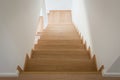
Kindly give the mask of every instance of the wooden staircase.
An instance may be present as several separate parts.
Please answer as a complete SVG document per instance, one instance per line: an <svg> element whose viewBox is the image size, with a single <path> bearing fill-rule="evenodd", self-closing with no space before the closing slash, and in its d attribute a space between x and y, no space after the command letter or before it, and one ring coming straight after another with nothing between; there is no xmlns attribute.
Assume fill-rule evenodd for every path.
<svg viewBox="0 0 120 80"><path fill-rule="evenodd" d="M89 53L89 51L88 51L83 43L83 41L72 23L71 19L71 15L70 11L51 11L49 15L49 24L47 28L41 33L39 33L40 37L37 44L35 44L34 48L31 53L31 57L30 58L27 56L24 70L20 73L19 80L99 80L101 79L101 75L100 74L97 70L95 60L90 58ZM87 74L87 78L86 76ZM62 15L64 16L61 16Z"/></svg>

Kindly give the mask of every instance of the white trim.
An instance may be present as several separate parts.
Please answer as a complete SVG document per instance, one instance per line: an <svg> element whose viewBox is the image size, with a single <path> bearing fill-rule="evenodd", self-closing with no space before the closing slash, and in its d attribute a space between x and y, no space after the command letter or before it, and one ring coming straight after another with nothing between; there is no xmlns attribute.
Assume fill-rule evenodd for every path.
<svg viewBox="0 0 120 80"><path fill-rule="evenodd" d="M102 72L102 76L105 77L120 77L120 73L118 72L108 72L107 68L106 70L105 68Z"/></svg>
<svg viewBox="0 0 120 80"><path fill-rule="evenodd" d="M103 76L106 77L120 77L120 73L104 73Z"/></svg>
<svg viewBox="0 0 120 80"><path fill-rule="evenodd" d="M19 74L13 73L0 73L0 77L17 77L18 75Z"/></svg>
<svg viewBox="0 0 120 80"><path fill-rule="evenodd" d="M18 71L15 72L17 73L0 73L0 77L18 77Z"/></svg>

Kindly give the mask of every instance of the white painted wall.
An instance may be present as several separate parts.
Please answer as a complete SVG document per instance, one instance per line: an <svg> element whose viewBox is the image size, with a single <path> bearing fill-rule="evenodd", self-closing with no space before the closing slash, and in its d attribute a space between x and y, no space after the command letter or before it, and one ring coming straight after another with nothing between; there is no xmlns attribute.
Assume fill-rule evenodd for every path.
<svg viewBox="0 0 120 80"><path fill-rule="evenodd" d="M19 65L23 67L24 61L25 61L25 57L26 53L30 53L31 50L33 46L34 42L34 38L37 27L37 22L39 18L40 10L40 0L0 0L0 75L15 75L16 71L17 65Z"/></svg>
<svg viewBox="0 0 120 80"><path fill-rule="evenodd" d="M40 16L44 17L43 18L43 19L42 21L39 17L38 27L37 28L36 34L39 32L41 32L41 23L39 22L43 22L42 27L45 29L47 27L48 23L48 15L46 7L46 3L45 0L39 0L41 1L40 6ZM38 37L38 36L37 35L37 37ZM36 39L36 41L37 41L37 40Z"/></svg>
<svg viewBox="0 0 120 80"><path fill-rule="evenodd" d="M50 10L71 10L72 6L72 0L45 0L46 2L48 12Z"/></svg>
<svg viewBox="0 0 120 80"><path fill-rule="evenodd" d="M47 9L47 5L45 1L46 0L43 0L43 4L42 8L44 21L44 28L46 28L48 24L48 16Z"/></svg>
<svg viewBox="0 0 120 80"><path fill-rule="evenodd" d="M109 72L119 73L120 71L120 55L116 60L114 64L112 65L108 71Z"/></svg>
<svg viewBox="0 0 120 80"><path fill-rule="evenodd" d="M73 22L78 30L79 30L80 33L84 38L85 41L86 39L87 45L92 47L92 44L90 34L89 28L90 28L87 14L86 9L84 4L84 0L74 0L76 1L73 0L72 3L72 16Z"/></svg>
<svg viewBox="0 0 120 80"><path fill-rule="evenodd" d="M88 45L92 46L92 52L96 54L97 58L98 68L103 64L105 67L104 74L115 73L117 68L119 69L119 65L113 66L112 65L117 62L114 61L118 60L116 61L120 60L120 59L116 59L120 56L120 35L119 37L120 31L120 4L119 6L120 0L73 0L73 9L72 7L73 13L73 21L74 23L78 28L81 33L84 37L84 38L87 42ZM108 71L110 68L113 69L108 72ZM117 73L120 75L120 74L119 70Z"/></svg>

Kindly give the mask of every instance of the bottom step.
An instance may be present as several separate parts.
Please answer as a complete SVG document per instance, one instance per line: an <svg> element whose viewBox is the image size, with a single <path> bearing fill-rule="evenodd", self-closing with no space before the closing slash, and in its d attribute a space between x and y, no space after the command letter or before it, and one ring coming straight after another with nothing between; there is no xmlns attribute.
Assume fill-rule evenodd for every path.
<svg viewBox="0 0 120 80"><path fill-rule="evenodd" d="M86 73L82 72L84 73L78 72L37 72L39 73L35 72L22 72L20 75L18 80L103 80L103 79L100 73L96 72L88 72Z"/></svg>

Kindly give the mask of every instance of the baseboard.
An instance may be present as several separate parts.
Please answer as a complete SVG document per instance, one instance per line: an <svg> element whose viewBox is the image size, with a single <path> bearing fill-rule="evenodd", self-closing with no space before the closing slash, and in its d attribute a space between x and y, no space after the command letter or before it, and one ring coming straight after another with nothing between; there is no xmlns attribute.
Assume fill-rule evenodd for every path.
<svg viewBox="0 0 120 80"><path fill-rule="evenodd" d="M0 73L0 77L18 77L18 72L14 73Z"/></svg>
<svg viewBox="0 0 120 80"><path fill-rule="evenodd" d="M108 73L103 73L103 76L106 77L120 77L120 73L110 73L106 72Z"/></svg>

